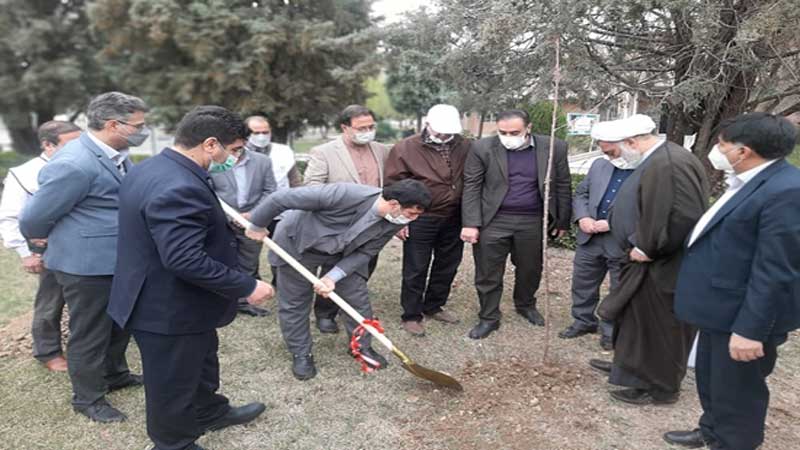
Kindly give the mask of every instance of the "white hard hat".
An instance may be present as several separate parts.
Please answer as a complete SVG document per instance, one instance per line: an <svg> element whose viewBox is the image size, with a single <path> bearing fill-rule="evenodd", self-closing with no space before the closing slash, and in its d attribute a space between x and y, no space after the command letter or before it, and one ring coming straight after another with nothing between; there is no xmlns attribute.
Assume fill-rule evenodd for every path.
<svg viewBox="0 0 800 450"><path fill-rule="evenodd" d="M445 104L437 104L429 109L426 118L427 123L433 131L443 134L460 134L462 129L459 111L454 106Z"/></svg>

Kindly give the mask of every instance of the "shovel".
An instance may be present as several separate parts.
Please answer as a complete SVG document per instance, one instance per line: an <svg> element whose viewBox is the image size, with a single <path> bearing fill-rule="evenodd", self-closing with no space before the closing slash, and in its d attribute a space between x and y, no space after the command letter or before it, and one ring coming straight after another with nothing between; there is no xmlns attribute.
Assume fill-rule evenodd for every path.
<svg viewBox="0 0 800 450"><path fill-rule="evenodd" d="M365 322L365 318L361 315L349 304L334 292L331 292L328 298L333 301L344 311L384 346L400 359L402 367L417 377L430 381L440 386L462 391L463 389L459 382L449 375L422 366L416 363L392 343L386 336L371 325ZM321 283L319 279L273 241L267 237L262 240L270 249L307 279L312 284ZM223 201L219 199L221 206L226 214L246 229L251 223Z"/></svg>

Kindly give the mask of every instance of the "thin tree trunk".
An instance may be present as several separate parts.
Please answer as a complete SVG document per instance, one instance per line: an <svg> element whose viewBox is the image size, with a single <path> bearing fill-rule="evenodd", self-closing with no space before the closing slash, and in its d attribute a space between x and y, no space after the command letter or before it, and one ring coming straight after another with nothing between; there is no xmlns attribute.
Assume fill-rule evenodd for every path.
<svg viewBox="0 0 800 450"><path fill-rule="evenodd" d="M479 121L478 133L477 137L478 139L482 138L483 128L486 114L485 110L480 112Z"/></svg>
<svg viewBox="0 0 800 450"><path fill-rule="evenodd" d="M545 306L545 337L542 361L544 365L550 365L550 360L549 353L551 341L550 281L548 240L549 226L549 208L553 162L558 113L559 85L561 76L560 69L560 35L555 35L555 63L553 79L553 108L550 138L550 143L548 161L544 184L544 197L542 258L542 282L544 295L542 296Z"/></svg>

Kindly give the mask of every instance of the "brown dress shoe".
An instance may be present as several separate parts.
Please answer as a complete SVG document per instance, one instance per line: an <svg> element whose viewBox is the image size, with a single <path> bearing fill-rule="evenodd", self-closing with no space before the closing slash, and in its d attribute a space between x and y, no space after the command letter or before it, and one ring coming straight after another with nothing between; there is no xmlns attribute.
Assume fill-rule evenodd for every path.
<svg viewBox="0 0 800 450"><path fill-rule="evenodd" d="M421 337L425 335L425 331L423 326L421 322L417 321L409 320L411 321L406 321L402 322L402 326L405 331L414 336Z"/></svg>
<svg viewBox="0 0 800 450"><path fill-rule="evenodd" d="M55 372L66 372L68 369L67 361L64 357L59 355L52 359L51 359L44 363L44 366L49 370Z"/></svg>
<svg viewBox="0 0 800 450"><path fill-rule="evenodd" d="M442 310L438 312L427 316L429 318L438 321L450 324L455 324L459 323L459 319L453 314L446 310Z"/></svg>

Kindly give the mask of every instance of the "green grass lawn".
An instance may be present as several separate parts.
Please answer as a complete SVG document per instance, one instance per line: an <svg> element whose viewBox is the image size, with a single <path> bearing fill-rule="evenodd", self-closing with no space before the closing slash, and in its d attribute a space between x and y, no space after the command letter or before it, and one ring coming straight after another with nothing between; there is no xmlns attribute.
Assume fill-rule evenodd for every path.
<svg viewBox="0 0 800 450"><path fill-rule="evenodd" d="M33 303L33 297L37 284L37 277L22 270L20 257L14 251L3 248L0 251L0 283L3 287L0 297L0 327L6 325L9 320L26 312L32 309Z"/></svg>
<svg viewBox="0 0 800 450"><path fill-rule="evenodd" d="M795 150L787 159L789 162L796 166L800 167L800 145L798 145L795 149Z"/></svg>

